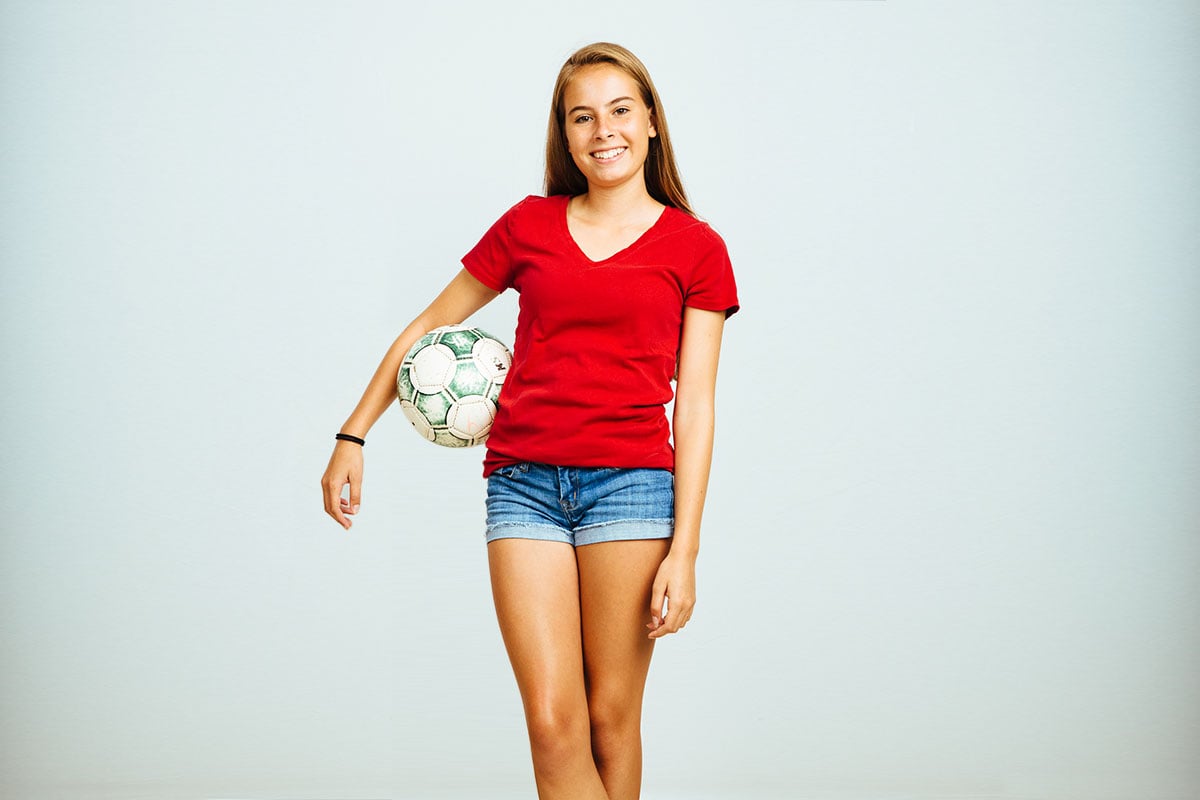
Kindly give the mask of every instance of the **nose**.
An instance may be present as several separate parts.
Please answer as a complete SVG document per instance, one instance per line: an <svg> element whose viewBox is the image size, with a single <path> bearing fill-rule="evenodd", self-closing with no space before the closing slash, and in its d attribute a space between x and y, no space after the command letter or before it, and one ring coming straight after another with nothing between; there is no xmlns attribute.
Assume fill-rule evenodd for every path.
<svg viewBox="0 0 1200 800"><path fill-rule="evenodd" d="M597 123L595 134L595 138L598 140L602 140L613 137L613 135L606 121L602 117Z"/></svg>

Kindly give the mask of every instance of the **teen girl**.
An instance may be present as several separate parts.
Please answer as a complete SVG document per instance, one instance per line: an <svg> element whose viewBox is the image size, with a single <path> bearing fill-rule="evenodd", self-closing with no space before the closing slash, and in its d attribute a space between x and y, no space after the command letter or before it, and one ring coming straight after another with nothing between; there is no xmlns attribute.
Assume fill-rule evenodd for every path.
<svg viewBox="0 0 1200 800"><path fill-rule="evenodd" d="M692 214L675 164L661 102L644 65L623 47L600 42L583 48L567 59L554 86L546 149L545 197L528 196L505 213L463 259L464 269L395 340L341 432L322 482L326 512L347 529L359 508L362 467L361 439L396 397L395 378L404 354L429 329L462 321L511 286L521 294L513 358L485 456L488 558L497 617L523 702L539 796L543 800L633 800L639 796L642 767L640 724L643 692L655 640L685 627L695 603L695 564L713 441L715 379L724 320L739 308L732 270L722 239ZM675 378L673 426L665 418Z"/></svg>

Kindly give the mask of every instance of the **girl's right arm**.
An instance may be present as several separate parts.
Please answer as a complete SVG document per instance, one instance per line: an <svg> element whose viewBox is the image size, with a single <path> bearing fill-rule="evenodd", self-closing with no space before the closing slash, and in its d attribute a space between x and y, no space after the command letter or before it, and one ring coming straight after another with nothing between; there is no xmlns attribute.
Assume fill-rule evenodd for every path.
<svg viewBox="0 0 1200 800"><path fill-rule="evenodd" d="M396 379L403 358L420 337L430 330L444 325L459 324L500 294L462 269L424 311L406 327L389 348L355 409L339 431L364 439L370 428L397 398ZM348 531L353 522L348 518L357 512L360 504L363 467L362 447L356 443L338 440L321 481L326 512ZM342 490L349 483L349 498L342 498Z"/></svg>

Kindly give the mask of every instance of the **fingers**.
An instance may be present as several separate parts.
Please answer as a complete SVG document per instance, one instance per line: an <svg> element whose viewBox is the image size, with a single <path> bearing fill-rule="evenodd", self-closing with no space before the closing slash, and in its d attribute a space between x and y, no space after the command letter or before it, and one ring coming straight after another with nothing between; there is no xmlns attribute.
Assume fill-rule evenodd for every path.
<svg viewBox="0 0 1200 800"><path fill-rule="evenodd" d="M321 481L325 512L346 530L350 529L352 522L349 517L357 513L361 502L361 490L363 465L361 448L356 446L336 447ZM349 484L349 498L342 497L343 491Z"/></svg>
<svg viewBox="0 0 1200 800"><path fill-rule="evenodd" d="M670 586L664 586L660 589L657 580L652 590L651 611L651 622L646 626L649 630L649 638L656 639L682 630L691 617L695 602L694 598L681 595L677 597L670 595ZM662 613L665 607L666 613Z"/></svg>
<svg viewBox="0 0 1200 800"><path fill-rule="evenodd" d="M649 638L656 639L682 630L690 619L694 605L694 599L674 599L668 593L667 604L667 612L664 618L660 617L661 622L650 630Z"/></svg>
<svg viewBox="0 0 1200 800"><path fill-rule="evenodd" d="M352 472L349 476L349 499L348 503L350 510L346 513L354 514L358 511L361 500L361 489L362 477L360 473Z"/></svg>
<svg viewBox="0 0 1200 800"><path fill-rule="evenodd" d="M652 586L651 595L651 605L650 607L651 619L650 623L646 626L651 632L652 638L655 631L659 629L662 624L664 615L663 610L666 605L667 600L666 593L667 585L665 581L657 577Z"/></svg>
<svg viewBox="0 0 1200 800"><path fill-rule="evenodd" d="M343 484L327 476L322 479L322 486L325 512L329 515L345 529L349 530L351 523L346 514L351 512L346 501L341 497Z"/></svg>

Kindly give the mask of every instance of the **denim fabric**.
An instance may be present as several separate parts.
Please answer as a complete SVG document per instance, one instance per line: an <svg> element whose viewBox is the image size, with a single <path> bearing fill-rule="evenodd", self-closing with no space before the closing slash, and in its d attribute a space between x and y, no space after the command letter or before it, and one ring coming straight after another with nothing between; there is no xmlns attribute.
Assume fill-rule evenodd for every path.
<svg viewBox="0 0 1200 800"><path fill-rule="evenodd" d="M672 474L669 470L649 468L598 468L564 467L528 462L498 468L488 477L486 541L502 538L530 538L565 542L576 546L616 540L670 538L673 534L674 491Z"/></svg>

